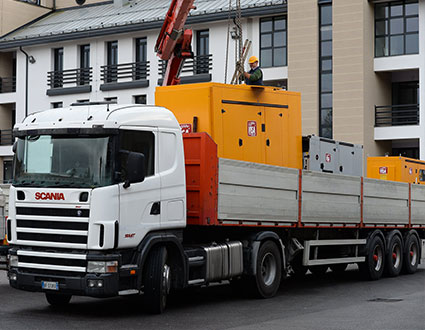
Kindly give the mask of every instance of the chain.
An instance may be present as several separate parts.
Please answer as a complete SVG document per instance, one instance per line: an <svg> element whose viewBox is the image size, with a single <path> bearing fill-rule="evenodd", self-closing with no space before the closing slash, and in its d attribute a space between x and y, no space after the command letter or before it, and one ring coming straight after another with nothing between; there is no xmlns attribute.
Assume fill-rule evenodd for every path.
<svg viewBox="0 0 425 330"><path fill-rule="evenodd" d="M242 40L243 40L242 36L242 32L241 13L241 9L240 0L236 0L236 23L238 36L237 43L237 53L238 55L237 62L239 62L239 65L243 65L243 63L240 63L242 59ZM237 84L239 84L241 79L237 79Z"/></svg>
<svg viewBox="0 0 425 330"><path fill-rule="evenodd" d="M242 39L243 41L242 32L241 13L241 9L240 0L236 0L236 5L237 9L236 16L236 23L238 30L238 59L240 62L242 55Z"/></svg>
<svg viewBox="0 0 425 330"><path fill-rule="evenodd" d="M227 37L226 54L225 67L224 82L226 85L227 81L228 61L229 51L229 40L231 21L231 20L232 0L229 0L228 17Z"/></svg>

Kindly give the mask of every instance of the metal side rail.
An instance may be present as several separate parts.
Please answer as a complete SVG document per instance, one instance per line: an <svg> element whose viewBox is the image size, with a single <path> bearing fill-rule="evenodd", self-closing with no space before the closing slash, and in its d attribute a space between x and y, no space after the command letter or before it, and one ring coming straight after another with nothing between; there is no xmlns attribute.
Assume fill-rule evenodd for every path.
<svg viewBox="0 0 425 330"><path fill-rule="evenodd" d="M303 265L307 266L326 265L337 264L364 262L366 257L361 257L357 256L349 257L334 258L320 259L315 258L310 260L311 254L310 247L331 246L356 245L365 245L367 241L366 239L337 239L335 240L314 240L304 241Z"/></svg>

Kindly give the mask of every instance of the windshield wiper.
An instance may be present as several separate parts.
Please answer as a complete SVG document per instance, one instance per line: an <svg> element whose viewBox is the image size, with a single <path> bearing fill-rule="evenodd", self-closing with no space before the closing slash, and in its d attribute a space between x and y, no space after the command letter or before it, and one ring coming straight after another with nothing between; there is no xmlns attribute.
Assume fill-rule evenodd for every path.
<svg viewBox="0 0 425 330"><path fill-rule="evenodd" d="M34 185L34 182L16 182L12 184L15 184L13 185L22 186L27 186Z"/></svg>

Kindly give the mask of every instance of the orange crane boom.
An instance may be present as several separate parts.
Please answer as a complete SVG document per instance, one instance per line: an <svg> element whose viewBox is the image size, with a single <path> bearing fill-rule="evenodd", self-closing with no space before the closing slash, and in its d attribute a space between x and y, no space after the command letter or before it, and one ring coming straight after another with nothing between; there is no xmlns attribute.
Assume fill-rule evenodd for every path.
<svg viewBox="0 0 425 330"><path fill-rule="evenodd" d="M168 61L163 83L163 86L175 85L180 83L179 75L185 59L189 58L193 58L193 53L191 48L192 30L183 28L191 9L196 9L193 5L195 0L172 0L168 11L165 18L155 46L155 51L160 59Z"/></svg>

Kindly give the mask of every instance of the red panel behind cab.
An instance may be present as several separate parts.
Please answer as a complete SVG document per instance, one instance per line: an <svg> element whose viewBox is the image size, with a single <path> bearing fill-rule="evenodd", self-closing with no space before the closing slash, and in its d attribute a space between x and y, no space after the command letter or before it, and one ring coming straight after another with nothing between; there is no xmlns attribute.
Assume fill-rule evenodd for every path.
<svg viewBox="0 0 425 330"><path fill-rule="evenodd" d="M217 225L217 198L218 176L218 168L217 145L207 133L192 133L183 135L186 171L187 208L187 224L192 225Z"/></svg>

